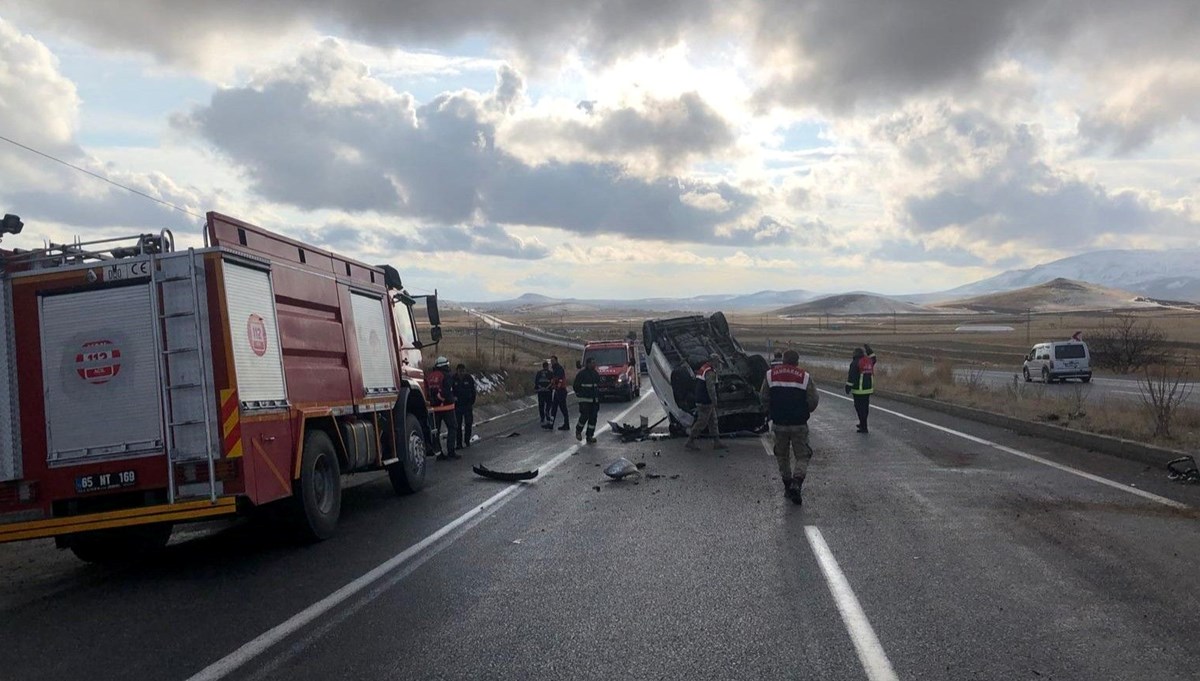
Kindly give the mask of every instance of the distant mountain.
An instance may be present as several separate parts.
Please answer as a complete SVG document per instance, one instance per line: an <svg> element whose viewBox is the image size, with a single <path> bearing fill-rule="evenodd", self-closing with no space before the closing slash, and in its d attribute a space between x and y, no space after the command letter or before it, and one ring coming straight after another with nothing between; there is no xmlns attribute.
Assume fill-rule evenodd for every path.
<svg viewBox="0 0 1200 681"><path fill-rule="evenodd" d="M853 315L929 313L937 311L923 306L880 295L865 293L855 293L829 296L779 309L775 313L786 316Z"/></svg>
<svg viewBox="0 0 1200 681"><path fill-rule="evenodd" d="M902 297L906 300L923 302L936 300L943 301L1014 290L1042 284L1059 278L1090 283L1131 292L1157 299L1200 302L1200 249L1184 250L1119 250L1092 252L1065 258L1026 269L1008 271L996 276L935 294Z"/></svg>
<svg viewBox="0 0 1200 681"><path fill-rule="evenodd" d="M634 310L652 312L711 312L719 310L735 312L762 312L812 299L817 294L799 289L784 291L765 290L749 294L718 294L697 296L688 298L649 298L628 300L557 298L531 293L524 294L515 299L477 303L461 303L466 307L492 312L516 312L556 314L560 312L570 312L612 310Z"/></svg>
<svg viewBox="0 0 1200 681"><path fill-rule="evenodd" d="M1157 303L1151 302L1131 292L1063 278L1057 278L1045 283L1005 292L990 294L941 303L938 307L948 310L962 309L980 312L996 312L1021 313L1030 310L1036 312L1048 312L1158 307Z"/></svg>

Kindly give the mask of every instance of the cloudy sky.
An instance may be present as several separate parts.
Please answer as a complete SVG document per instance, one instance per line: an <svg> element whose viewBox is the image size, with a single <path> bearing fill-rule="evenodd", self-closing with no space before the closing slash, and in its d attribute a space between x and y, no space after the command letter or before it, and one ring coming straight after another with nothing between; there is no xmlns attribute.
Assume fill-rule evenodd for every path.
<svg viewBox="0 0 1200 681"><path fill-rule="evenodd" d="M1096 249L1195 247L1200 233L1200 5L1191 0L518 0L499 3L462 0L284 0L177 2L166 0L0 0L0 135L79 165L195 213L216 210L373 262L394 262L414 290L438 289L454 300L497 300L527 291L582 297L683 296L792 288L910 293L944 289L1008 269ZM4 245L168 227L199 242L198 220L0 141L0 208L23 215L27 233Z"/></svg>

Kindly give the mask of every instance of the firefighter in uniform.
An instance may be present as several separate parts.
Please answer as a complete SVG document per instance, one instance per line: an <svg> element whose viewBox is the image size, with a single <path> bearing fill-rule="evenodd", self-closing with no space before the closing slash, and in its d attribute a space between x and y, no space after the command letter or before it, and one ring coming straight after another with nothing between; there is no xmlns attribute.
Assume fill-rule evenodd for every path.
<svg viewBox="0 0 1200 681"><path fill-rule="evenodd" d="M548 361L543 361L541 370L536 373L534 379L534 385L538 400L538 411L540 424L545 427L549 419L551 409L552 393L551 385L553 378Z"/></svg>
<svg viewBox="0 0 1200 681"><path fill-rule="evenodd" d="M559 430L565 431L570 429L570 422L566 399L567 399L567 385L565 369L559 362L557 355L551 357L552 386L552 399L548 423L542 426L548 430L553 429L558 414L561 410L564 421Z"/></svg>
<svg viewBox="0 0 1200 681"><path fill-rule="evenodd" d="M718 376L714 364L718 363L721 357L718 353L712 353L708 361L704 362L696 372L695 389L695 401L697 409L696 418L689 433L685 448L694 450L698 448L694 440L711 427L714 439L714 449L726 449L725 445L720 440L719 425L717 415Z"/></svg>
<svg viewBox="0 0 1200 681"><path fill-rule="evenodd" d="M600 403L600 376L595 368L595 360L592 356L586 360L586 365L576 375L573 382L573 388L577 398L580 415L575 430L576 440L582 440L586 423L587 444L593 444L598 441L594 438Z"/></svg>
<svg viewBox="0 0 1200 681"><path fill-rule="evenodd" d="M859 421L856 432L868 434L868 421L870 396L874 393L873 376L877 359L869 344L864 344L863 348L856 348L851 361L845 390L846 394L852 396Z"/></svg>
<svg viewBox="0 0 1200 681"><path fill-rule="evenodd" d="M435 435L434 440L435 445L440 444L440 433L443 423L447 429L445 454L438 454L437 459L454 459L459 458L456 452L457 421L455 414L455 398L451 387L450 366L447 358L441 355L436 361L432 370L426 374L426 386L429 396L430 408L435 418L434 431Z"/></svg>
<svg viewBox="0 0 1200 681"><path fill-rule="evenodd" d="M452 392L455 398L455 414L457 423L456 438L456 448L470 447L473 424L473 408L477 395L477 387L474 377L467 372L464 364L459 363L453 376L451 386Z"/></svg>
<svg viewBox="0 0 1200 681"><path fill-rule="evenodd" d="M782 356L782 363L771 367L762 387L761 396L770 416L774 441L774 451L784 488L786 497L798 505L802 503L801 490L813 452L809 444L808 420L811 413L817 408L819 396L810 374L798 366L799 355L795 350L787 350Z"/></svg>

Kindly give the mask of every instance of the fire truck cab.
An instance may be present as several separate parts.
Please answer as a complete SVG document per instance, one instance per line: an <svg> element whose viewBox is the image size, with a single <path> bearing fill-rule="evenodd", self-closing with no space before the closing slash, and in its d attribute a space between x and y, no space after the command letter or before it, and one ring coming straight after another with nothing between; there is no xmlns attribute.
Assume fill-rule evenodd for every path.
<svg viewBox="0 0 1200 681"><path fill-rule="evenodd" d="M640 395L639 350L636 341L626 339L618 340L586 341L581 362L585 362L589 359L595 359L600 379L599 391L602 396L618 396L627 402Z"/></svg>
<svg viewBox="0 0 1200 681"><path fill-rule="evenodd" d="M340 513L342 475L384 469L398 494L414 493L425 484L427 452L433 448L413 305L395 268L369 266L217 213L207 213L203 248L176 249L171 232L0 252L0 542L49 536L87 561L113 560L167 544L173 523L230 515L271 504L301 539L320 540L333 534ZM427 300L432 342L441 339L435 293Z"/></svg>

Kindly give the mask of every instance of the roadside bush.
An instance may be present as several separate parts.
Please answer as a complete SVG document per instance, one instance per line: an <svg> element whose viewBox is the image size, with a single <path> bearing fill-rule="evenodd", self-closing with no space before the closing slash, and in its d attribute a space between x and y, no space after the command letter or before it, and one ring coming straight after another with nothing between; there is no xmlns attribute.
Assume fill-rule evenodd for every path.
<svg viewBox="0 0 1200 681"><path fill-rule="evenodd" d="M1131 315L1117 315L1113 321L1106 321L1095 334L1088 339L1093 364L1100 368L1110 369L1118 373L1127 374L1163 362L1166 355L1165 334L1150 321Z"/></svg>
<svg viewBox="0 0 1200 681"><path fill-rule="evenodd" d="M1172 424L1180 409L1192 394L1193 384L1187 381L1188 370L1178 367L1172 370L1165 366L1158 366L1152 370L1147 368L1139 384L1143 407L1152 419L1154 428L1154 436L1170 438Z"/></svg>

